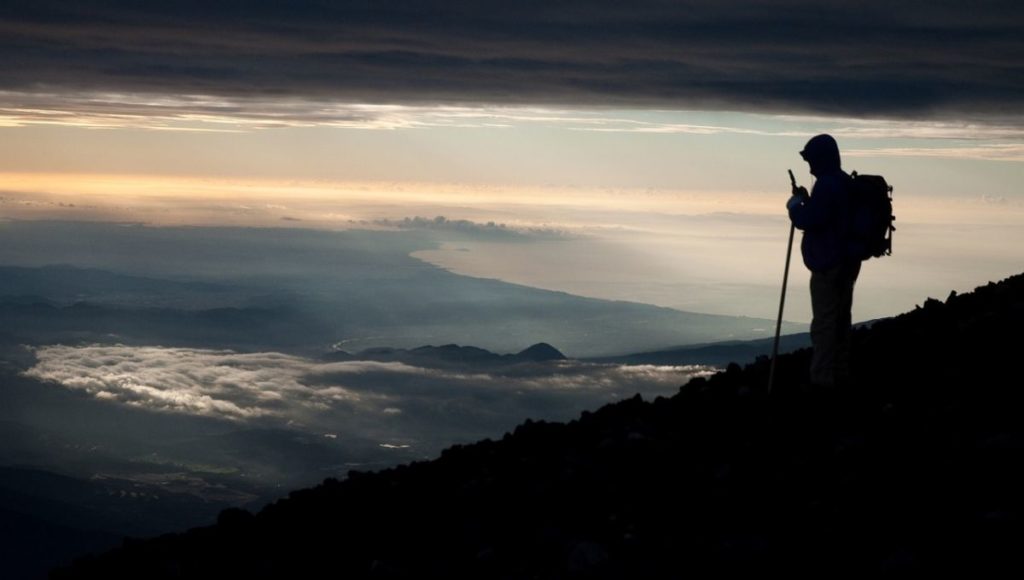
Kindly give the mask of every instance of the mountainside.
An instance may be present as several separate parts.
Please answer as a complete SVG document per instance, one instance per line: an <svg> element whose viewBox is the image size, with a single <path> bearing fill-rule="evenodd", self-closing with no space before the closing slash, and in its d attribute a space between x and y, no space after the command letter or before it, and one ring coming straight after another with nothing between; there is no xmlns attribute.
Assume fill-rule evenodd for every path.
<svg viewBox="0 0 1024 580"><path fill-rule="evenodd" d="M295 492L254 515L240 510L224 511L214 526L146 541L130 541L116 551L84 560L54 575L58 578L332 577L361 578L675 578L692 574L777 573L824 576L909 572L978 576L985 573L1020 574L1024 508L1024 426L1017 365L1018 341L1010 339L1024 321L1024 274L943 301L929 300L916 310L855 332L856 391L845 394L801 394L810 354L807 348L780 358L775 393L765 397L767 359L688 383L675 397L646 402L636 398L609 405L567 424L527 422L502 439L449 448L439 459L372 473L350 472L346 479Z"/></svg>

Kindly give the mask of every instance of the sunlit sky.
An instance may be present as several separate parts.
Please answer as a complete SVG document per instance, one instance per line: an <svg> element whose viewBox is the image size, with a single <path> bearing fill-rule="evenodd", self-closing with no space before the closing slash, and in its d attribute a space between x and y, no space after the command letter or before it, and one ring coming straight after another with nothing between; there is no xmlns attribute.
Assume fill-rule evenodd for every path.
<svg viewBox="0 0 1024 580"><path fill-rule="evenodd" d="M625 15L611 3L569 4L545 12L524 7L484 17L472 7L444 8L424 26L419 9L384 3L370 12L305 2L260 5L236 22L233 2L216 9L192 3L126 11L127 2L76 3L43 2L3 9L4 49L15 65L0 81L0 218L126 221L156 225L175 224L335 228L367 227L356 222L433 215L564 230L567 239L514 247L465 242L417 256L455 271L599 297L640 301L704 312L773 317L789 228L783 214L790 168L808 187L812 180L797 152L811 135L827 131L839 140L846 170L883 174L895 187L897 229L894 256L868 263L860 283L855 319L895 314L924 300L1015 273L1024 266L1024 123L1020 114L1019 7L998 1L968 13L953 6L888 13L878 34L890 35L853 56L847 44L821 35L817 25L828 22L857 37L881 8L869 2L852 19L845 8L806 16L765 15L762 4L728 8L697 2L680 12L661 2ZM789 319L807 321L806 272L796 260ZM574 39L570 49L551 30L561 30Z"/></svg>

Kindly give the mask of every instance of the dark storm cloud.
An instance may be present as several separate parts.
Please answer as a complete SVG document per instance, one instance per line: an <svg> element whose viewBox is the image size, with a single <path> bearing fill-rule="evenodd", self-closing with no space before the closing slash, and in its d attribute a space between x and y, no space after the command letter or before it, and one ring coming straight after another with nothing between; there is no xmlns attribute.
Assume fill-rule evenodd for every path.
<svg viewBox="0 0 1024 580"><path fill-rule="evenodd" d="M34 0L5 2L0 9L0 89L26 94L45 90L217 95L229 98L260 96L398 103L526 103L730 108L779 111L823 111L850 114L1015 114L1024 95L1023 5L1016 1L966 2L823 2L810 0L711 2L520 1L328 2L315 0L134 2L120 0L73 2Z"/></svg>

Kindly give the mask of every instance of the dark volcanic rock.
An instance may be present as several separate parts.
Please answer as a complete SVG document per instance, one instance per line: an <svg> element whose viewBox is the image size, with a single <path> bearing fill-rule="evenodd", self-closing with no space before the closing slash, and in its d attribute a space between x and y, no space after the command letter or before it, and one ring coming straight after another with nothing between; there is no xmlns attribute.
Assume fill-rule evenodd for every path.
<svg viewBox="0 0 1024 580"><path fill-rule="evenodd" d="M734 575L864 576L888 573L1018 576L1024 569L1018 553L1024 539L1024 471L1019 442L1024 440L1024 396L1018 386L1019 341L1011 336L1024 324L1024 275L872 324L854 334L858 388L844 393L801 393L810 356L807 349L779 358L775 393L766 397L767 359L689 383L674 397L645 402L638 397L611 404L567 424L528 421L500 440L452 447L435 460L373 473L350 472L346 479L295 492L251 516L226 512L217 525L145 541L130 541L116 551L81 561L56 578L336 577L351 578L671 578Z"/></svg>

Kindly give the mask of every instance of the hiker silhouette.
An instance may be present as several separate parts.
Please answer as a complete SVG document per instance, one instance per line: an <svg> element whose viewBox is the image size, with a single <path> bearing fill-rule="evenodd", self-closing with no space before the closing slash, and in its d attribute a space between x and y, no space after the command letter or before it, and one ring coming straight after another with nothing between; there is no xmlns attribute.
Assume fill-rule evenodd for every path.
<svg viewBox="0 0 1024 580"><path fill-rule="evenodd" d="M810 139L799 154L808 164L815 181L810 194L805 188L794 185L791 198L787 203L789 217L796 228L802 230L801 252L805 266L811 271L810 288L812 311L811 336L813 351L810 372L811 386L830 388L847 386L852 381L850 365L851 315L854 286L860 271L861 259L850 255L849 227L851 176L842 170L839 148L833 136L822 134Z"/></svg>

